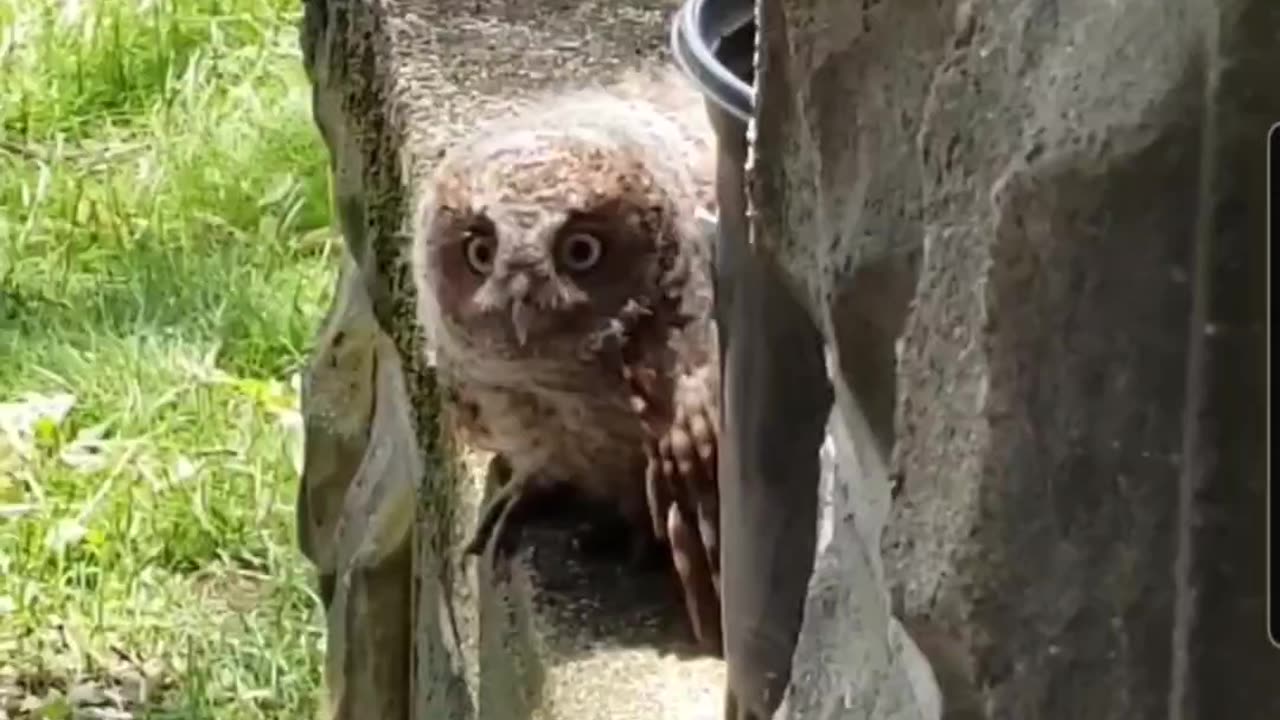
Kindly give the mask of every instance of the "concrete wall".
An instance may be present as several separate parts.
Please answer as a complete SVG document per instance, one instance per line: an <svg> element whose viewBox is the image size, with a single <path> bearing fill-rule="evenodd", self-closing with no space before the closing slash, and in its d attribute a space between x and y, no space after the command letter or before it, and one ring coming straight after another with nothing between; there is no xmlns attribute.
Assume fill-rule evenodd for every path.
<svg viewBox="0 0 1280 720"><path fill-rule="evenodd" d="M1280 86L1263 78L1280 64L1280 5L1262 0L1093 2L1065 0L867 2L762 0L758 106L751 185L757 252L784 270L839 357L889 353L892 345L862 317L894 318L900 309L857 299L861 274L915 273L914 299L896 353L897 375L844 365L832 380L849 391L833 418L852 428L871 389L896 385L895 448L888 476L899 486L879 539L879 518L860 518L877 494L824 492L828 524L862 527L867 540L820 550L785 716L797 718L932 716L927 677L908 682L911 652L880 607L884 600L930 659L948 718L1280 718L1280 652L1267 645L1264 620L1264 152L1267 124L1280 117ZM874 659L825 642L837 628L883 646ZM842 604L812 602L825 587L861 588ZM865 469L834 483L856 490L875 477ZM852 445L864 455L875 453L874 438ZM847 660L842 673L824 668L832 656Z"/></svg>

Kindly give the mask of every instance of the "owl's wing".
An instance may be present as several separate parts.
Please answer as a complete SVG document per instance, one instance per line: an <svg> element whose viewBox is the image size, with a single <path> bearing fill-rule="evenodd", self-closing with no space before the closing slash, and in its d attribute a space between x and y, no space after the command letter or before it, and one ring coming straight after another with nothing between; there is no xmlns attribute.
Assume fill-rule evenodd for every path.
<svg viewBox="0 0 1280 720"><path fill-rule="evenodd" d="M709 652L721 652L719 569L719 501L717 467L719 424L719 365L714 345L716 332L708 317L679 333L684 336L671 343L677 362L662 369L642 362L625 366L623 373L631 388L632 404L647 430L646 459L646 491L655 535L667 541L681 584L687 613L699 643Z"/></svg>
<svg viewBox="0 0 1280 720"><path fill-rule="evenodd" d="M675 380L671 424L658 442L651 497L658 498L659 488L665 488L673 500L667 508L666 531L674 563L681 580L687 610L699 641L711 652L721 651L719 561L719 498L717 465L719 425L717 366L708 364L681 375Z"/></svg>
<svg viewBox="0 0 1280 720"><path fill-rule="evenodd" d="M668 343L675 356L667 391L669 395L668 422L657 437L646 482L655 523L663 513L664 529L682 587L687 612L699 643L710 652L721 653L719 558L719 509L718 464L720 388L718 334L714 317L714 285L717 218L709 209L700 206L695 213L696 231L682 248L689 271L681 291L681 309L691 321L672 334Z"/></svg>

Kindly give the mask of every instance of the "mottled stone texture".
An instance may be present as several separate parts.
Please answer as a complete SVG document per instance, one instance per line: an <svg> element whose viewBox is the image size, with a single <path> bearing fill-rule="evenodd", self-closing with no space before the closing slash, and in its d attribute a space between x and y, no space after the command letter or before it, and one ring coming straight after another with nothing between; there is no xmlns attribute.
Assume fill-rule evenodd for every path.
<svg viewBox="0 0 1280 720"><path fill-rule="evenodd" d="M1264 639L1264 150L1267 125L1280 117L1280 5L1271 0L896 0L761 0L757 112L749 179L755 253L781 269L826 335L837 400L823 462L817 559L782 718L1280 718L1280 654ZM893 288L914 281L914 296L895 347L905 303L859 287L866 276ZM915 660L916 645L930 659L932 674ZM895 403L877 393L897 381Z"/></svg>

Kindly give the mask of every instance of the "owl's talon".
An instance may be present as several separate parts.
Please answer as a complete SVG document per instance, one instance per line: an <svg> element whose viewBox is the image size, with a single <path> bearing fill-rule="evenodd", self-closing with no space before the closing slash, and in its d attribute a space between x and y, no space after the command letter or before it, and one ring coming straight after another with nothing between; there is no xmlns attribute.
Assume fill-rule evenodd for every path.
<svg viewBox="0 0 1280 720"><path fill-rule="evenodd" d="M525 495L524 483L511 480L510 466L499 456L492 461L490 468L490 479L500 485L480 511L476 527L462 549L465 555L482 555L492 540L497 540L496 546L504 546L510 518Z"/></svg>
<svg viewBox="0 0 1280 720"><path fill-rule="evenodd" d="M500 521L510 503L510 497L498 496L484 507L481 511L477 525L464 547L464 553L468 555L481 555L495 531L499 530Z"/></svg>

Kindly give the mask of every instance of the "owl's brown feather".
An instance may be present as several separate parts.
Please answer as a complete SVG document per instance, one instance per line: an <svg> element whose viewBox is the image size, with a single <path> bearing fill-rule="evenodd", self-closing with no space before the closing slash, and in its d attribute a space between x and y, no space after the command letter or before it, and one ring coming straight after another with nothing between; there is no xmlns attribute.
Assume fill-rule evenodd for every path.
<svg viewBox="0 0 1280 720"><path fill-rule="evenodd" d="M711 198L711 136L700 97L673 72L659 77L637 77L610 91L594 90L562 95L485 126L447 153L421 193L413 261L422 327L470 443L503 456L511 471L499 504L489 508L474 543L476 550L528 492L565 483L591 498L613 504L627 520L640 544L688 536L684 524L659 521L669 507L650 503L657 483L667 487L658 446L666 441L673 468L683 467L688 454L670 442L693 414L638 412L635 404L643 395L654 407L689 408L688 377L707 381L716 368L711 306L711 242L695 215ZM639 396L630 375L634 369L661 377ZM715 393L700 395L699 417L715 418ZM681 504L675 512L696 514L696 504Z"/></svg>
<svg viewBox="0 0 1280 720"><path fill-rule="evenodd" d="M630 328L617 350L620 372L629 385L632 406L646 429L646 495L654 532L667 542L682 587L684 601L695 636L706 651L720 653L721 647L719 564L719 493L717 469L720 391L714 329L708 320L698 318L677 328L652 323L646 316Z"/></svg>

